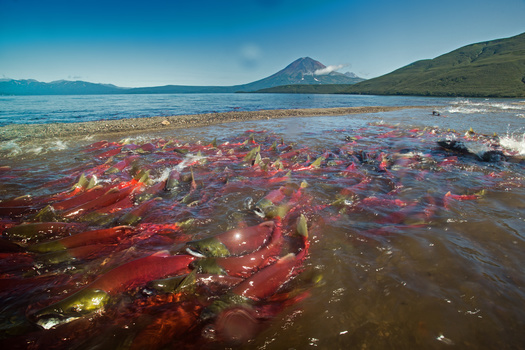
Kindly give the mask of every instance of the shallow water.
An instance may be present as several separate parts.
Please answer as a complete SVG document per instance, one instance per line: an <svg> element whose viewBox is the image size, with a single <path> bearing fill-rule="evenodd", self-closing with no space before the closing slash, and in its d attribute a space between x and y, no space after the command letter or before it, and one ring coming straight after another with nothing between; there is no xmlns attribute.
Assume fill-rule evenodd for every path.
<svg viewBox="0 0 525 350"><path fill-rule="evenodd" d="M438 119L428 110L410 110L396 112L336 117L297 118L226 124L202 128L131 136L130 143L140 145L152 142L159 151L163 140L176 140L179 149L201 150L204 162L191 165L197 186L193 193L189 182L182 182L178 191L157 193L162 199L155 203L140 222L134 240L124 240L119 247L89 259L58 264L40 263L39 254L3 256L0 340L14 348L128 348L150 337L149 348L221 348L229 346L215 338L211 329L196 317L204 304L220 296L203 293L198 298L190 293L175 301L163 294L145 295L142 286L120 294L105 310L49 330L42 330L26 317L52 300L60 300L113 267L164 249L183 254L184 240L207 237L236 226L240 220L251 226L264 220L254 214L248 198L255 202L287 183L308 185L284 222L284 232L292 235L296 216L303 212L308 222L310 247L301 273L273 297L259 302L260 328L244 347L263 349L304 348L424 348L515 349L524 345L525 310L525 274L521 266L525 258L525 171L522 154L523 134L508 134L510 148L503 147L497 139L477 134L464 135L469 126L452 113ZM4 151L4 164L12 167L1 172L0 198L4 200L27 194L38 197L69 190L82 172L89 175L109 160L111 166L130 155L123 151L111 158L99 156L117 145L95 151L85 152L98 139L91 138L60 144L57 139L46 145L23 146L14 157ZM200 160L174 152L138 152L137 167L149 170L154 185L168 170L177 169L184 176L191 174L187 160ZM243 160L222 159L216 148L205 147L215 136L222 155L242 153L261 145L261 157L272 163L282 157L284 170L261 172ZM439 140L459 140L472 150L497 150L502 157L486 163L475 154L460 154L438 147ZM180 222L189 218L196 219L193 225L173 235L143 235L144 225ZM114 174L98 173L99 181L117 183L127 180L137 168L130 167ZM293 158L283 158L286 147L302 150ZM39 275L46 279L45 284L21 283ZM325 157L319 168L304 169L320 156ZM278 182L269 181L290 171L290 179ZM278 151L268 151L274 141L282 143ZM7 218L16 224L32 216ZM235 147L252 137L257 142ZM174 318L192 320L190 327ZM473 126L475 132L486 127L479 123ZM428 127L437 122L444 124L440 128ZM228 183L218 179L228 173ZM164 321L164 330L154 322ZM5 284L14 277L18 283Z"/></svg>

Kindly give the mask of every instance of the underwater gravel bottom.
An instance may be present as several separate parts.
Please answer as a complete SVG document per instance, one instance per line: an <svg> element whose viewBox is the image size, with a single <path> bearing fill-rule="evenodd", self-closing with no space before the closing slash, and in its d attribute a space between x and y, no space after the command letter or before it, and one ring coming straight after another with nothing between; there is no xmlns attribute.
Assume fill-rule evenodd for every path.
<svg viewBox="0 0 525 350"><path fill-rule="evenodd" d="M318 348L441 348L451 346L473 349L517 349L525 343L524 276L522 265L525 258L525 165L521 155L501 146L497 137L427 128L404 128L383 123L351 124L346 127L272 131L264 128L231 130L214 139L207 134L146 136L131 139L83 141L62 151L21 159L1 168L0 344L9 349L207 349L236 347L261 349Z"/></svg>

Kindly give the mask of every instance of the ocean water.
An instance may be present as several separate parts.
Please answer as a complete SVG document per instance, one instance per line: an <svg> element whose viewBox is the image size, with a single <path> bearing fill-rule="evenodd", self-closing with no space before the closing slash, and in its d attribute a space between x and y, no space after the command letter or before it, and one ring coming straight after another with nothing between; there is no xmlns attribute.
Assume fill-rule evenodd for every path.
<svg viewBox="0 0 525 350"><path fill-rule="evenodd" d="M519 349L525 344L525 272L522 267L525 260L525 106L522 100L460 99L432 99L401 97L232 95L233 100L208 102L205 95L183 97L196 102L202 98L199 113L214 110L272 108L335 107L365 105L419 105L423 108L381 113L325 117L289 118L229 123L198 128L152 132L115 137L87 135L75 140L52 139L25 144L12 140L0 145L0 221L3 234L0 255L0 345L19 349L136 349L147 344L147 348L218 349L236 347L250 349L320 348L325 349L369 348L374 349ZM65 322L57 318L39 319L40 311L91 285L121 265L119 279L133 280L136 267L132 262L159 252L186 254L186 242L222 233L232 228L256 225L266 220L280 223L269 211L263 219L255 205L263 198L272 198L283 216L282 227L286 242L279 255L308 253L290 272L292 279L259 280L262 270L248 277L258 288L248 294L252 302L231 301L236 287L203 279L196 283L197 290L157 291L137 277L127 288L120 283L105 306L85 315L75 314L82 306L62 311L76 317ZM63 221L80 226L65 235L121 225L124 215L138 208L145 209L130 229L131 233L115 242L103 240L80 251L70 248L50 254L33 247L62 235L17 236L13 232L25 222L38 219ZM50 211L48 206L61 207L82 173L105 188L115 188L107 194L130 187L131 178L142 170L148 173L149 181L133 193L130 201L114 206L108 203ZM308 229L308 246L294 234L302 214ZM207 319L207 308L218 301L229 302L229 307ZM92 111L108 116L118 108L91 104ZM158 186L170 176L180 181L168 189ZM192 113L189 107L180 111L166 110L166 115ZM440 146L455 142L465 148L448 149ZM160 113L140 110L134 116ZM174 96L150 96L152 100L178 97Z"/></svg>

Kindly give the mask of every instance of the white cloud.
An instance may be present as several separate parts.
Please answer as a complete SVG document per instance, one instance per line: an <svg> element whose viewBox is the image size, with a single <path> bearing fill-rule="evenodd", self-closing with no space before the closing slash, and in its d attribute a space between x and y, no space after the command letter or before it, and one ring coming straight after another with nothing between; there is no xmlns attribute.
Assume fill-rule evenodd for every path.
<svg viewBox="0 0 525 350"><path fill-rule="evenodd" d="M314 75L326 75L330 73L341 69L348 66L348 64L342 64L340 65L330 65L324 68L316 70L314 73Z"/></svg>

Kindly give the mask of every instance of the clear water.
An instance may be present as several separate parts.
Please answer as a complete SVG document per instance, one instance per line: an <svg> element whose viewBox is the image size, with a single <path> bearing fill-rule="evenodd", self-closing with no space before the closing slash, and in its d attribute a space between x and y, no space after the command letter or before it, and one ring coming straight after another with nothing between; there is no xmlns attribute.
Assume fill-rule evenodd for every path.
<svg viewBox="0 0 525 350"><path fill-rule="evenodd" d="M184 239L208 237L235 225L241 219L251 226L262 220L247 209L247 197L256 201L283 184L266 181L271 175L255 171L242 161L224 161L216 149L205 148L215 137L223 155L240 153L257 146L249 142L246 150L233 145L253 137L271 163L281 157L284 150L273 154L269 149L274 140L302 151L284 167L283 173L291 170L291 183L308 182L304 199L296 206L308 219L311 244L302 275L280 298L264 300L257 306L260 313L259 327L252 340L240 346L247 349L321 348L326 349L368 348L375 349L439 349L453 347L464 349L517 349L525 345L525 289L525 225L524 104L519 100L424 99L369 97L372 105L391 103L412 105L416 102L437 107L381 113L330 117L286 118L128 135L127 141L140 146L152 142L158 151L163 143L173 139L180 148L200 149L207 162L191 167L198 184L194 193L187 182L176 195L164 192L140 223L171 223L193 217L197 222L182 232ZM143 295L141 287L121 294L104 311L49 330L40 329L26 317L34 310L68 295L104 273L104 269L165 249L183 253L180 236L160 235L149 237L138 235L136 240L124 240L119 247L89 259L55 265L41 264L37 254L2 254L0 344L10 348L61 349L131 349L144 341L151 348L227 348L231 346L218 341L199 317L204 304L216 297L205 293L199 297L190 294L175 302L174 297ZM13 141L1 145L1 171L0 201L28 194L40 198L68 190L81 173L94 173L108 161L110 166L129 156L125 151L111 157L101 155L117 145L86 153L88 146L102 138L88 137L72 140L48 140L22 146ZM174 167L187 176L191 171L180 162L190 159L174 151L138 153L138 166L149 170L154 183ZM475 154L461 155L438 148L438 140L460 140L473 151L498 150L508 158L495 162L482 162ZM114 174L99 174L101 183L126 181L132 171L131 167ZM329 157L318 170L293 170L296 164L308 164L322 154ZM27 216L11 218L1 218L19 225ZM313 272L322 278L314 281L300 278ZM228 184L217 181L224 174L231 176ZM293 228L293 219L285 224L285 231ZM471 128L486 135L464 133ZM336 97L311 96L325 101ZM44 282L37 284L33 278L40 276ZM386 171L379 168L384 156ZM490 137L495 132L500 135L499 141ZM354 162L354 170L344 171ZM107 140L121 142L123 137Z"/></svg>

